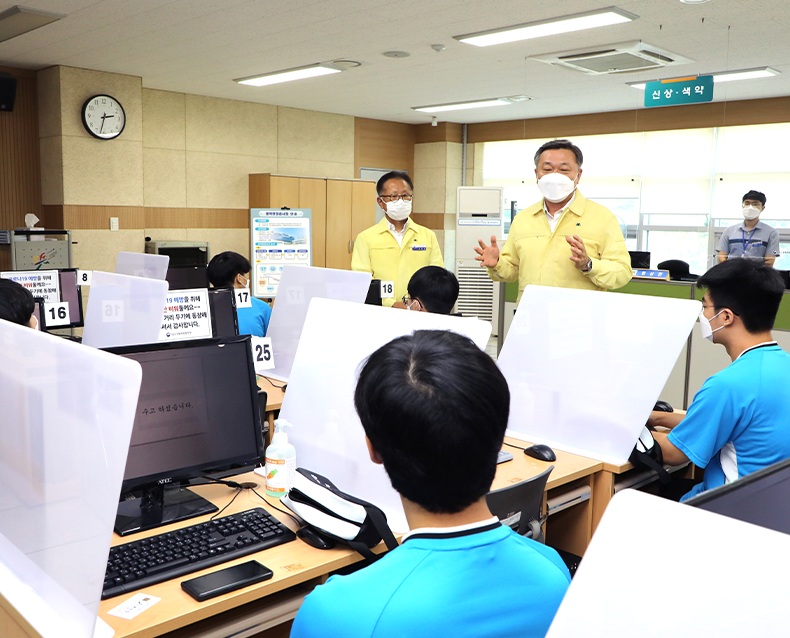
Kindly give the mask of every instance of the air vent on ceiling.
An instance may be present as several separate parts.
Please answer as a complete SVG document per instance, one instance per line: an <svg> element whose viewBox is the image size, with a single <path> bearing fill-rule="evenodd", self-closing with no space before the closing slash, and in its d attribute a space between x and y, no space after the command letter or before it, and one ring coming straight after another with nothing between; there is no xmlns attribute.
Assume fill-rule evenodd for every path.
<svg viewBox="0 0 790 638"><path fill-rule="evenodd" d="M546 63L569 68L591 74L607 74L649 70L669 66L674 66L691 62L692 60L641 41L630 41L593 49L566 51L531 57L530 59Z"/></svg>

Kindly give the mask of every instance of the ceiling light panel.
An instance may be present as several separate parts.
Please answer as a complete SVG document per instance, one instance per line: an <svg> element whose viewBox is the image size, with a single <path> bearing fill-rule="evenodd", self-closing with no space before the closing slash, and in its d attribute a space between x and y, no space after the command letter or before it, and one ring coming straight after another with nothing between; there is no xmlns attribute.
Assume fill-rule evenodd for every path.
<svg viewBox="0 0 790 638"><path fill-rule="evenodd" d="M479 100L475 101L416 107L412 107L413 110L428 113L432 113L470 109L509 105L513 103L509 100L504 98L493 98L491 99Z"/></svg>
<svg viewBox="0 0 790 638"><path fill-rule="evenodd" d="M454 36L455 40L481 47L524 40L625 23L638 19L638 16L615 7L609 7L604 9L540 21L458 36Z"/></svg>
<svg viewBox="0 0 790 638"><path fill-rule="evenodd" d="M259 87L299 80L331 74L340 73L343 69L332 64L316 63L316 64L274 72L266 74L237 79L233 80L238 83Z"/></svg>
<svg viewBox="0 0 790 638"><path fill-rule="evenodd" d="M703 75L712 75L714 83L755 79L771 77L781 74L780 72L770 67L762 67L758 68L738 70L708 74L700 74ZM626 84L634 89L645 90L646 86L646 81L639 81L637 82L630 82ZM677 79L675 78L666 78L669 79Z"/></svg>

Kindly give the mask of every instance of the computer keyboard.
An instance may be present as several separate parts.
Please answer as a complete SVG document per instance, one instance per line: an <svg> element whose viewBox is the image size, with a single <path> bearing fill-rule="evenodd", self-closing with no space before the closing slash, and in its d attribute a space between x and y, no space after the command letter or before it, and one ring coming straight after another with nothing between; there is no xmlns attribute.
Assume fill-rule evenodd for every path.
<svg viewBox="0 0 790 638"><path fill-rule="evenodd" d="M249 510L180 529L175 531L112 547L109 554L102 595L102 600L132 591L229 561L242 556L295 540L296 535L261 507Z"/></svg>

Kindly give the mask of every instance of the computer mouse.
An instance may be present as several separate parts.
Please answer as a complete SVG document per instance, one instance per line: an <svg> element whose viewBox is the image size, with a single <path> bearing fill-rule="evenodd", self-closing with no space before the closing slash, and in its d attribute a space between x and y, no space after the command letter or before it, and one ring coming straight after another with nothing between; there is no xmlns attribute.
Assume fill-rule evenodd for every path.
<svg viewBox="0 0 790 638"><path fill-rule="evenodd" d="M553 450L549 446L542 444L536 444L524 449L525 454L533 458L546 462L552 462L556 460L556 456Z"/></svg>
<svg viewBox="0 0 790 638"><path fill-rule="evenodd" d="M336 541L321 534L311 527L301 527L296 533L297 537L304 541L309 545L317 549L326 550L334 548L336 544Z"/></svg>

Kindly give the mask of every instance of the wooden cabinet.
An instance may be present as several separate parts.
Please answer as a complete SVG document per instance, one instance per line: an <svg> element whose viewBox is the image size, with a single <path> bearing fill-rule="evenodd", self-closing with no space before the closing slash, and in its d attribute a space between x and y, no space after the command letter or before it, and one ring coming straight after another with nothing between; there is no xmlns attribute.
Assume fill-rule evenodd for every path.
<svg viewBox="0 0 790 638"><path fill-rule="evenodd" d="M308 208L312 210L312 245L314 266L350 269L353 241L358 233L375 224L375 204L376 198L375 183L371 181L331 179L287 176L267 174L250 174L250 208Z"/></svg>

